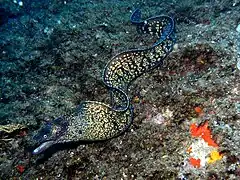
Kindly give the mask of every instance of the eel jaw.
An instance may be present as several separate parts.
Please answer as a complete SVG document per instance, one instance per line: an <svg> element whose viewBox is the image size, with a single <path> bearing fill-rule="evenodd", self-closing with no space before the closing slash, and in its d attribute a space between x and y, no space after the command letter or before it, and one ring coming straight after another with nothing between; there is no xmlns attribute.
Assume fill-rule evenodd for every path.
<svg viewBox="0 0 240 180"><path fill-rule="evenodd" d="M52 140L48 141L42 143L36 148L32 151L32 154L37 155L43 152L51 146L55 144L56 142Z"/></svg>
<svg viewBox="0 0 240 180"><path fill-rule="evenodd" d="M31 153L35 155L40 154L53 145L58 143L60 138L67 132L69 124L68 119L63 116L61 116L51 121L45 122L42 126L37 132L38 133L33 133L30 142L33 144L32 147L37 147Z"/></svg>

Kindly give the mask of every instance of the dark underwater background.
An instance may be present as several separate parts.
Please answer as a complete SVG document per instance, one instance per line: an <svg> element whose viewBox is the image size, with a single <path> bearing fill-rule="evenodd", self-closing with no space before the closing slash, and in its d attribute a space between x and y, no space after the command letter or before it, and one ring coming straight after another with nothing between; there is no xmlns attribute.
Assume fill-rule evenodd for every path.
<svg viewBox="0 0 240 180"><path fill-rule="evenodd" d="M149 179L240 179L240 20L240 0L125 0L0 0L0 179L124 179L151 180ZM167 15L173 18L176 24L176 42L174 49L164 61L163 65L138 78L131 86L129 92L134 108L134 120L132 126L121 136L102 143L84 144L60 145L55 152L47 155L32 155L28 145L30 136L41 127L44 122L49 121L63 115L71 115L82 101L91 100L107 103L109 93L102 81L102 72L107 62L116 54L129 49L149 47L153 42L150 36L142 36L136 32L136 28L131 24L129 17L136 7L141 9L143 19L158 15ZM221 153L221 159L213 163L197 168L189 163L188 147L198 141L191 136L189 128L192 123L200 125L207 121L214 140L218 145L217 151Z"/></svg>

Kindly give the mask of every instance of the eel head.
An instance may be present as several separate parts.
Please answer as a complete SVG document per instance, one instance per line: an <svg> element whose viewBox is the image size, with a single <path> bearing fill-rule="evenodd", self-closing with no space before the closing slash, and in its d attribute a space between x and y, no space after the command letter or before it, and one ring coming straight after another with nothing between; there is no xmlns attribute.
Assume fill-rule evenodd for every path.
<svg viewBox="0 0 240 180"><path fill-rule="evenodd" d="M60 137L61 137L67 132L68 126L69 125L67 119L64 117L60 117L56 119L55 120L44 123L43 125L37 133L33 135L32 140L34 143L34 147L37 147L33 150L32 154L39 154L43 152L51 146L59 142Z"/></svg>

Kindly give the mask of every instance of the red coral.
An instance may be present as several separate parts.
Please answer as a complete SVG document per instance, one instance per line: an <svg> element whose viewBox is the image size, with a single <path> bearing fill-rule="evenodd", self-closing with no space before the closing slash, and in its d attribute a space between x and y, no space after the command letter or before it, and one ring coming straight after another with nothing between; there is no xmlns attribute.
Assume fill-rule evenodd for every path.
<svg viewBox="0 0 240 180"><path fill-rule="evenodd" d="M23 173L25 171L25 167L22 165L17 165L16 168L19 173Z"/></svg>

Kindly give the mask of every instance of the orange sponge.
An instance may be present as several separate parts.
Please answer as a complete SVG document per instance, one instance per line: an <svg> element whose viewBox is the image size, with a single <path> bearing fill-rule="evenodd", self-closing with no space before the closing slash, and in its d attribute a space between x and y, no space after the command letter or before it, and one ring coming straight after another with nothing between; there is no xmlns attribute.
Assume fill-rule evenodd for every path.
<svg viewBox="0 0 240 180"><path fill-rule="evenodd" d="M212 138L211 132L209 128L208 127L208 122L206 121L203 125L199 126L198 126L195 124L191 124L190 127L190 132L192 137L199 137L203 139L207 144L208 142L208 145L214 147L218 147L218 146L214 141Z"/></svg>
<svg viewBox="0 0 240 180"><path fill-rule="evenodd" d="M200 161L200 159L196 159L191 157L190 159L189 157L189 163L193 166L199 168L200 166L201 159Z"/></svg>

